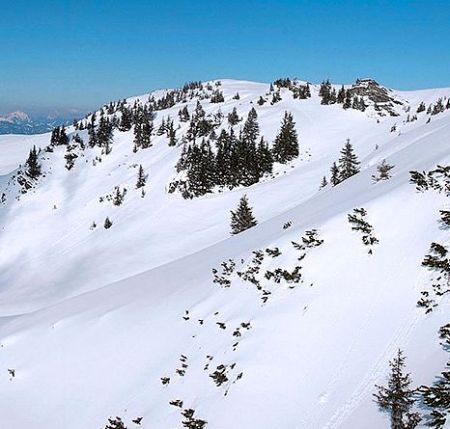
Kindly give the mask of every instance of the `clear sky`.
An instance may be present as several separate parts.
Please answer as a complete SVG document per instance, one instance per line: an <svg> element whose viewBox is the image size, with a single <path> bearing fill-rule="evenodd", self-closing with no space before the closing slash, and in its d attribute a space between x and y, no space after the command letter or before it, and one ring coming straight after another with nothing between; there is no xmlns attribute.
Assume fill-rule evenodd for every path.
<svg viewBox="0 0 450 429"><path fill-rule="evenodd" d="M269 82L280 76L296 77L314 82L329 78L336 83L348 83L359 77L373 77L385 85L400 89L450 86L450 1L407 1L401 0L379 1L333 1L273 0L269 1L223 0L202 1L166 0L77 1L65 0L0 0L0 110L11 108L74 108L91 109L107 101L147 92L153 89L178 86L186 81L220 78L237 78Z"/></svg>

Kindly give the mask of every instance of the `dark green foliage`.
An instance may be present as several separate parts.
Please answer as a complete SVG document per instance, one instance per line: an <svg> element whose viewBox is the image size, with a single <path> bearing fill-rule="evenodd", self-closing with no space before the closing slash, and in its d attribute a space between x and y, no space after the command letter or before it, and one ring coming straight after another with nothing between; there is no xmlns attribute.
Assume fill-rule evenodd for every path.
<svg viewBox="0 0 450 429"><path fill-rule="evenodd" d="M126 192L126 187L121 193L119 185L115 189L112 201L115 206L120 206L122 203L124 199Z"/></svg>
<svg viewBox="0 0 450 429"><path fill-rule="evenodd" d="M229 258L228 262L225 261L221 263L222 268L222 272L220 275L216 268L211 269L214 276L213 283L216 283L224 287L230 287L231 285L231 281L229 278L232 274L233 273L235 268L235 264L234 260L230 259Z"/></svg>
<svg viewBox="0 0 450 429"><path fill-rule="evenodd" d="M96 119L96 115L94 112L91 116L91 119L87 126L88 131L89 139L88 143L90 147L95 147L97 144L97 135L95 127Z"/></svg>
<svg viewBox="0 0 450 429"><path fill-rule="evenodd" d="M319 189L321 189L327 186L328 184L328 182L326 176L323 176Z"/></svg>
<svg viewBox="0 0 450 429"><path fill-rule="evenodd" d="M425 173L426 172L410 171L411 179L410 177L410 182L416 185L417 190L422 192L428 189L428 184Z"/></svg>
<svg viewBox="0 0 450 429"><path fill-rule="evenodd" d="M340 104L344 104L344 103L346 99L346 93L343 84L338 92L336 101Z"/></svg>
<svg viewBox="0 0 450 429"><path fill-rule="evenodd" d="M345 98L342 106L344 109L348 109L352 107L352 101L351 94L349 90L347 90L345 94Z"/></svg>
<svg viewBox="0 0 450 429"><path fill-rule="evenodd" d="M108 218L110 217L106 217L105 221L104 222L104 227L105 229L109 229L112 225L112 221Z"/></svg>
<svg viewBox="0 0 450 429"><path fill-rule="evenodd" d="M266 142L261 138L258 144L255 144L259 134L256 111L252 109L249 114L239 138L236 138L232 127L229 132L223 129L215 141L216 151L212 150L210 142L205 140L199 145L195 143L184 146L181 156L177 164L177 172L186 171L186 180L175 181L170 185L169 193L179 188L186 199L202 195L211 191L214 186L232 188L240 185L249 186L258 182L263 175L272 172L273 161L271 152Z"/></svg>
<svg viewBox="0 0 450 429"><path fill-rule="evenodd" d="M271 105L273 105L282 100L281 96L280 91L276 91L274 92L273 93L272 99L271 101Z"/></svg>
<svg viewBox="0 0 450 429"><path fill-rule="evenodd" d="M211 96L210 102L213 103L219 103L224 102L224 98L223 93L219 90L214 90Z"/></svg>
<svg viewBox="0 0 450 429"><path fill-rule="evenodd" d="M441 220L445 226L449 227L450 225L450 211L446 210L440 210Z"/></svg>
<svg viewBox="0 0 450 429"><path fill-rule="evenodd" d="M187 106L184 106L178 113L180 121L182 122L186 122L190 120L190 115Z"/></svg>
<svg viewBox="0 0 450 429"><path fill-rule="evenodd" d="M281 163L285 163L294 159L299 156L299 150L297 132L295 128L295 123L292 114L285 112L284 118L283 118L280 131L276 137L272 151L274 160Z"/></svg>
<svg viewBox="0 0 450 429"><path fill-rule="evenodd" d="M35 179L41 175L41 167L38 160L37 151L35 146L32 146L34 147L30 150L28 158L26 162L26 173L30 178Z"/></svg>
<svg viewBox="0 0 450 429"><path fill-rule="evenodd" d="M151 120L151 114L145 109L140 108L135 111L134 124L134 147L136 152L140 148L145 149L151 147L151 138L154 128L153 123Z"/></svg>
<svg viewBox="0 0 450 429"><path fill-rule="evenodd" d="M265 104L267 100L265 99L261 96L260 97L257 102L258 105L261 106Z"/></svg>
<svg viewBox="0 0 450 429"><path fill-rule="evenodd" d="M197 138L206 136L212 131L213 127L212 123L206 116L206 114L202 107L200 102L198 101L195 111L192 113L189 128L186 134L186 138L190 141L195 142Z"/></svg>
<svg viewBox="0 0 450 429"><path fill-rule="evenodd" d="M344 147L341 151L341 156L339 160L339 181L345 180L356 174L360 171L359 166L360 162L358 161L357 157L354 153L354 151L349 139L348 138Z"/></svg>
<svg viewBox="0 0 450 429"><path fill-rule="evenodd" d="M369 246L369 250L368 253L371 254L373 253L371 246L379 243L379 240L372 235L373 227L364 219L367 215L367 211L363 208L353 209L353 214L348 214L348 221L352 226L352 230L362 233L362 241L364 245Z"/></svg>
<svg viewBox="0 0 450 429"><path fill-rule="evenodd" d="M237 112L237 110L235 106L232 111L232 112L229 113L227 119L228 117L228 123L232 126L234 126L238 124L241 120Z"/></svg>
<svg viewBox="0 0 450 429"><path fill-rule="evenodd" d="M450 422L450 359L446 365L446 370L445 368L432 386L421 386L420 389L424 403L431 411L427 418L427 426L428 426L438 429L443 429L448 420ZM450 352L450 323L441 327L439 333L441 340L443 340L441 344L446 351Z"/></svg>
<svg viewBox="0 0 450 429"><path fill-rule="evenodd" d="M244 195L240 200L238 207L236 211L231 211L231 233L234 235L242 232L248 229L257 225L257 222L254 216L253 217L252 209L249 205L246 195Z"/></svg>
<svg viewBox="0 0 450 429"><path fill-rule="evenodd" d="M111 151L111 146L113 138L113 127L108 118L103 115L100 116L99 123L97 129L96 140L96 144L100 147L104 148L105 154L109 154Z"/></svg>
<svg viewBox="0 0 450 429"><path fill-rule="evenodd" d="M422 112L426 110L426 107L424 102L421 102L416 111L418 113Z"/></svg>
<svg viewBox="0 0 450 429"><path fill-rule="evenodd" d="M220 387L221 385L229 380L226 373L227 367L224 365L219 365L213 373L208 376L211 377L215 383L217 387Z"/></svg>
<svg viewBox="0 0 450 429"><path fill-rule="evenodd" d="M340 174L339 169L336 164L334 162L330 170L331 174L330 183L333 185L331 186L335 186L340 183Z"/></svg>
<svg viewBox="0 0 450 429"><path fill-rule="evenodd" d="M194 417L195 410L193 409L186 409L184 410L183 410L182 414L185 419L182 423L184 428L191 429L204 429L208 423L204 420L200 419Z"/></svg>
<svg viewBox="0 0 450 429"><path fill-rule="evenodd" d="M69 139L66 133L65 128L64 126L60 127L57 127L52 130L51 138L50 142L52 146L64 145L68 145Z"/></svg>
<svg viewBox="0 0 450 429"><path fill-rule="evenodd" d="M389 412L391 423L391 429L413 429L421 420L419 413L412 413L411 409L415 401L414 395L416 390L410 390L411 379L409 374L404 374L405 359L401 350L398 350L396 357L390 363L390 373L387 387L376 385L377 393L374 394L375 400L381 410Z"/></svg>
<svg viewBox="0 0 450 429"><path fill-rule="evenodd" d="M381 163L377 165L377 170L378 176L372 175L372 179L376 182L383 180L387 180L390 179L390 172L394 167L394 165L391 165L387 163L385 159L383 159Z"/></svg>
<svg viewBox="0 0 450 429"><path fill-rule="evenodd" d="M146 176L143 168L142 165L139 165L138 175L137 179L136 188L138 189L145 186L146 184Z"/></svg>
<svg viewBox="0 0 450 429"><path fill-rule="evenodd" d="M328 79L325 81L323 81L320 87L319 91L319 95L321 98L321 104L326 105L332 104L336 103L337 99L336 92L334 88L333 89L330 82Z"/></svg>
<svg viewBox="0 0 450 429"><path fill-rule="evenodd" d="M105 427L105 429L127 429L122 420L120 417L116 417L114 420L114 418L110 418L108 419L108 423Z"/></svg>

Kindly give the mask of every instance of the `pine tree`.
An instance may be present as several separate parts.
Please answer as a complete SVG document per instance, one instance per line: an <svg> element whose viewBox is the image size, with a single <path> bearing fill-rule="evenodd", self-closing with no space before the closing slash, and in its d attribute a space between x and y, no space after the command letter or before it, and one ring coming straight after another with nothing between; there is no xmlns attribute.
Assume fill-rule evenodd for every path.
<svg viewBox="0 0 450 429"><path fill-rule="evenodd" d="M450 359L446 365L446 370L443 371L432 386L420 386L420 392L422 395L423 401L426 406L432 410L428 418L427 425L437 429L443 429L448 421L450 421ZM445 350L450 351L450 322L449 324L442 326L439 331L439 335L442 340L444 340L441 344Z"/></svg>
<svg viewBox="0 0 450 429"><path fill-rule="evenodd" d="M140 146L143 150L144 149L151 147L151 137L153 130L153 124L145 113L144 113L140 119L140 138L141 136Z"/></svg>
<svg viewBox="0 0 450 429"><path fill-rule="evenodd" d="M336 101L338 102L336 103L343 104L345 102L346 94L346 92L343 85L342 85L338 93Z"/></svg>
<svg viewBox="0 0 450 429"><path fill-rule="evenodd" d="M395 358L390 363L391 370L387 387L376 385L377 393L374 393L375 401L381 409L390 413L391 425L391 429L411 429L417 426L421 419L419 414L415 413L411 413L411 409L415 401L414 397L415 391L410 389L411 379L409 374L403 374L405 363L403 352L399 349Z"/></svg>
<svg viewBox="0 0 450 429"><path fill-rule="evenodd" d="M106 217L105 221L104 222L104 227L105 229L109 229L112 225L112 221L108 218L110 217Z"/></svg>
<svg viewBox="0 0 450 429"><path fill-rule="evenodd" d="M295 128L295 123L292 114L286 112L282 122L280 131L275 140L274 145L272 151L275 162L285 163L294 159L299 156L299 150L297 132Z"/></svg>
<svg viewBox="0 0 450 429"><path fill-rule="evenodd" d="M348 138L344 147L341 151L341 158L339 159L339 163L340 181L345 180L356 174L360 171L359 166L360 162L358 161L357 157L354 153L353 148L351 144Z"/></svg>
<svg viewBox="0 0 450 429"><path fill-rule="evenodd" d="M259 169L260 176L261 176L267 173L272 173L273 167L273 158L272 153L268 146L263 137L261 137L260 141L257 148L257 162Z"/></svg>
<svg viewBox="0 0 450 429"><path fill-rule="evenodd" d="M35 179L41 175L41 167L38 161L37 151L35 146L32 146L34 147L30 150L28 158L26 162L26 173L30 178Z"/></svg>
<svg viewBox="0 0 450 429"><path fill-rule="evenodd" d="M232 126L233 126L237 125L240 121L241 119L238 114L237 111L236 107L234 107L232 111L228 115L228 123Z"/></svg>
<svg viewBox="0 0 450 429"><path fill-rule="evenodd" d="M111 146L113 138L113 129L112 125L108 119L102 114L99 120L99 124L97 130L96 142L99 146L104 148L107 155L111 152Z"/></svg>
<svg viewBox="0 0 450 429"><path fill-rule="evenodd" d="M139 167L139 168L137 180L136 187L137 189L145 186L146 184L146 179L144 170L141 164Z"/></svg>
<svg viewBox="0 0 450 429"><path fill-rule="evenodd" d="M372 179L377 182L381 180L386 180L390 179L390 172L394 167L394 165L391 165L387 163L385 159L383 159L381 163L377 165L377 168L378 176L372 175Z"/></svg>
<svg viewBox="0 0 450 429"><path fill-rule="evenodd" d="M348 109L352 107L352 103L351 92L348 90L346 90L345 97L343 104L343 106L341 106L345 109Z"/></svg>
<svg viewBox="0 0 450 429"><path fill-rule="evenodd" d="M94 112L91 116L91 120L89 124L87 126L88 131L89 139L88 143L90 147L95 147L97 144L97 136L95 126L96 119L96 115Z"/></svg>
<svg viewBox="0 0 450 429"><path fill-rule="evenodd" d="M255 144L257 139L259 135L259 125L257 121L257 114L256 110L252 107L248 114L247 120L244 124L242 131L241 139L247 142L251 142Z"/></svg>
<svg viewBox="0 0 450 429"><path fill-rule="evenodd" d="M121 193L120 188L118 185L115 189L115 193L113 199L113 204L117 206L119 206L122 204L124 197L125 190L124 193Z"/></svg>
<svg viewBox="0 0 450 429"><path fill-rule="evenodd" d="M330 170L331 174L330 183L333 185L331 186L335 186L340 183L340 172L338 167L334 161Z"/></svg>
<svg viewBox="0 0 450 429"><path fill-rule="evenodd" d="M234 235L246 230L257 225L257 222L253 215L251 206L250 208L247 198L245 194L240 200L238 207L236 211L231 211L231 233Z"/></svg>
<svg viewBox="0 0 450 429"><path fill-rule="evenodd" d="M328 184L328 182L326 176L323 176L319 189L321 189L327 186Z"/></svg>
<svg viewBox="0 0 450 429"><path fill-rule="evenodd" d="M119 130L124 132L130 130L132 126L132 114L131 112L128 108L124 107L121 109L121 113L122 113L119 125Z"/></svg>

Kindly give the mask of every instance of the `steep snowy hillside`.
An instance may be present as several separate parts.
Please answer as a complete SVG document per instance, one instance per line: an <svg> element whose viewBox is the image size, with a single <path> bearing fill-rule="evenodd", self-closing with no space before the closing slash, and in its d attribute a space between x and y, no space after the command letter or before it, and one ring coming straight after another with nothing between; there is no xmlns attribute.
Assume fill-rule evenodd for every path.
<svg viewBox="0 0 450 429"><path fill-rule="evenodd" d="M0 342L0 413L2 422L10 429L96 429L105 427L109 417L120 416L129 428L202 428L237 428L389 428L389 419L373 403L374 384L385 384L391 360L399 347L404 349L414 385L431 384L449 358L438 342L438 329L450 321L448 294L436 298L437 307L427 314L417 303L422 291L431 289L432 273L420 265L433 242L449 244L449 233L439 222L439 210L449 208L445 192L418 192L410 180L410 170L425 171L450 163L450 88L410 92L390 90L367 78L349 86L317 85L283 79L272 84L227 80L191 84L179 91L161 91L110 104L70 128L24 140L24 146L41 148L36 159L41 174L32 175L23 153L20 168L12 170L17 142L11 136L0 142ZM285 162L275 160L271 171L263 170L252 176L238 165L219 174L222 135L238 146L245 139L252 107L256 113L258 142L257 165L265 149L274 151L282 120L290 113L298 134L299 156ZM360 163L360 172L332 186L329 169L337 163L348 138ZM245 194L259 224L236 235L230 235L230 214ZM367 238L352 229L347 216L364 207L370 230ZM393 167L388 180L373 180L383 159ZM196 150L209 157L216 171L192 160ZM140 169L146 185L137 187Z"/></svg>

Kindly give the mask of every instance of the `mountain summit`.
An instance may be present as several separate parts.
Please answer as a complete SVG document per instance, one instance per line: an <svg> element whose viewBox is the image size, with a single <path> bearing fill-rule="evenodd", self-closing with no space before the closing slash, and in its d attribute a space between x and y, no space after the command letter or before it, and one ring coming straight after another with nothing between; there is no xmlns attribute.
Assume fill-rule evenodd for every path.
<svg viewBox="0 0 450 429"><path fill-rule="evenodd" d="M37 136L1 136L0 217L0 415L5 428L81 429L112 427L244 429L303 428L388 428L389 415L379 411L373 395L391 376L389 362L397 357L398 372L405 365L415 387L433 385L449 359L444 344L450 315L448 253L449 237L450 88L410 91L388 89L369 78L347 85L283 78L267 83L223 79L204 82L191 82L178 89L166 89L109 103L71 125ZM427 405L410 400L401 417L407 420L407 410L420 412L422 428L433 411L448 412L429 398Z"/></svg>

